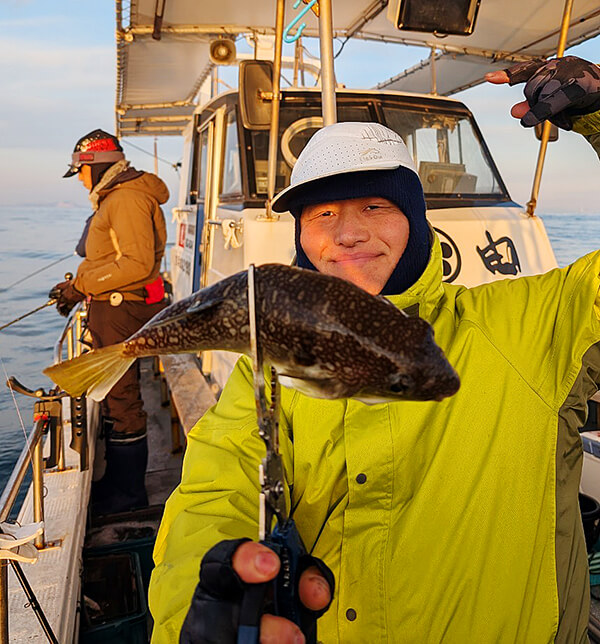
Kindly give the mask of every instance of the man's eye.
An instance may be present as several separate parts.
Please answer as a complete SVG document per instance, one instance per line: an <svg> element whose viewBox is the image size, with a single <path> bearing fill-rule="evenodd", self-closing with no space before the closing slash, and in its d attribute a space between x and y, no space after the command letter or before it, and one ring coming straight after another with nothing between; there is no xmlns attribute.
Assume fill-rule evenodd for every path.
<svg viewBox="0 0 600 644"><path fill-rule="evenodd" d="M319 215L321 217L329 217L333 215L332 211L322 211L324 212L320 212Z"/></svg>
<svg viewBox="0 0 600 644"><path fill-rule="evenodd" d="M372 210L379 209L381 206L377 204L370 204L366 206L366 210Z"/></svg>

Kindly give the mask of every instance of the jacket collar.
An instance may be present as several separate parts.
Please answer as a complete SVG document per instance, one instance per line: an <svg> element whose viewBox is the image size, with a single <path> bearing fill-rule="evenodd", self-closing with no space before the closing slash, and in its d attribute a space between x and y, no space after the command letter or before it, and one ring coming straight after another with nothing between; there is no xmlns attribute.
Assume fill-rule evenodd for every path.
<svg viewBox="0 0 600 644"><path fill-rule="evenodd" d="M101 192L120 174L124 172L129 166L129 161L125 160L122 160L117 162L107 169L107 170L98 183L89 194L89 198L94 212L97 210L102 196Z"/></svg>
<svg viewBox="0 0 600 644"><path fill-rule="evenodd" d="M386 296L386 298L399 308L405 310L418 304L420 317L427 317L430 312L435 308L438 302L443 295L442 274L442 259L441 246L438 237L430 227L431 233L433 238L430 256L428 263L421 277L407 290L401 294Z"/></svg>

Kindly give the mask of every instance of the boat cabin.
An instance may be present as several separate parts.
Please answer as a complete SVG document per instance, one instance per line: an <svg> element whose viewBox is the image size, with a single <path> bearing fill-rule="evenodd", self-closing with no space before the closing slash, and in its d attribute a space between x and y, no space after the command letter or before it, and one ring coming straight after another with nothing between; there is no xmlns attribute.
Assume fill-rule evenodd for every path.
<svg viewBox="0 0 600 644"><path fill-rule="evenodd" d="M387 91L336 91L338 121L380 122L399 133L412 153L424 187L429 218L442 243L445 281L470 286L497 279L544 272L557 264L541 220L526 215L521 207L513 202L470 110L460 101L443 97ZM269 130L245 126L241 93L232 91L219 96L198 110L184 133L185 147L175 240L171 260L175 300L251 265L271 262L292 263L294 258L294 222L291 214L267 214ZM321 92L317 89L284 89L280 102L278 148L275 184L276 193L288 185L295 160L312 135L323 126ZM213 360L203 356L203 371L211 376L217 388L222 387L237 357L229 352L213 352Z"/></svg>

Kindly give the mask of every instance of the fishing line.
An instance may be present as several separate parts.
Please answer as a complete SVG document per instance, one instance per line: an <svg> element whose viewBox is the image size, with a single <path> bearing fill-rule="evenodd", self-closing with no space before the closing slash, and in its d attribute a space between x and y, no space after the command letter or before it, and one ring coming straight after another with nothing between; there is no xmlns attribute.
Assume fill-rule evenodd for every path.
<svg viewBox="0 0 600 644"><path fill-rule="evenodd" d="M0 293L5 292L17 285L57 264L66 260L76 255L76 250L70 254L60 258L45 266L14 282L8 286L0 289Z"/></svg>
<svg viewBox="0 0 600 644"><path fill-rule="evenodd" d="M130 146L141 152L150 156L154 158L154 154L128 141L121 141L129 146ZM156 156L158 160L169 165L177 172L178 172L180 166L180 162L174 163L160 157L161 156Z"/></svg>
<svg viewBox="0 0 600 644"><path fill-rule="evenodd" d="M17 413L25 439L25 443L27 447L30 454L30 457L33 461L33 454L31 445L28 438L24 422L18 405L14 391L12 387L8 387L10 391ZM9 378L5 365L4 360L0 354L0 363L2 367L5 377L5 382L7 382Z"/></svg>
<svg viewBox="0 0 600 644"><path fill-rule="evenodd" d="M1 326L0 327L0 332L6 328L39 311L49 306L51 306L58 301L54 298L50 298L47 302L24 314Z"/></svg>

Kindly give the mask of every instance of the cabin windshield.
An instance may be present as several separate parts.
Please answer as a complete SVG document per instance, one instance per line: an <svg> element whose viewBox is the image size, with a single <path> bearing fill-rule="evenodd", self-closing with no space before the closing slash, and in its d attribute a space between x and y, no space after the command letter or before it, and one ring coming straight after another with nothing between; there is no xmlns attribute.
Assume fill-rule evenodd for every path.
<svg viewBox="0 0 600 644"><path fill-rule="evenodd" d="M299 154L312 136L323 125L320 103L305 104L305 102L293 104L287 102L282 104L280 112L279 147L275 192L279 192L289 184L291 171ZM267 195L268 149L269 137L268 131L251 131L251 140L252 160L254 171L256 194L261 195ZM354 121L369 122L374 120L368 105L350 105L338 104L338 120L343 121Z"/></svg>
<svg viewBox="0 0 600 644"><path fill-rule="evenodd" d="M393 99L369 97L349 102L338 101L338 121L380 121L400 134L411 152L423 184L429 206L457 206L467 200L479 200L495 202L506 201L509 197L469 112L462 106L452 109L445 105L437 109L433 100L426 105L398 104ZM282 102L280 114L280 145L277 167L276 194L289 184L291 171L299 154L310 138L322 125L320 103L296 99ZM249 131L249 175L251 196L261 198L267 194L268 143L269 133L264 131Z"/></svg>
<svg viewBox="0 0 600 644"><path fill-rule="evenodd" d="M386 124L401 136L411 152L427 196L448 196L499 195L503 194L503 188L483 149L479 138L473 127L471 119L466 115L417 111L382 105Z"/></svg>

